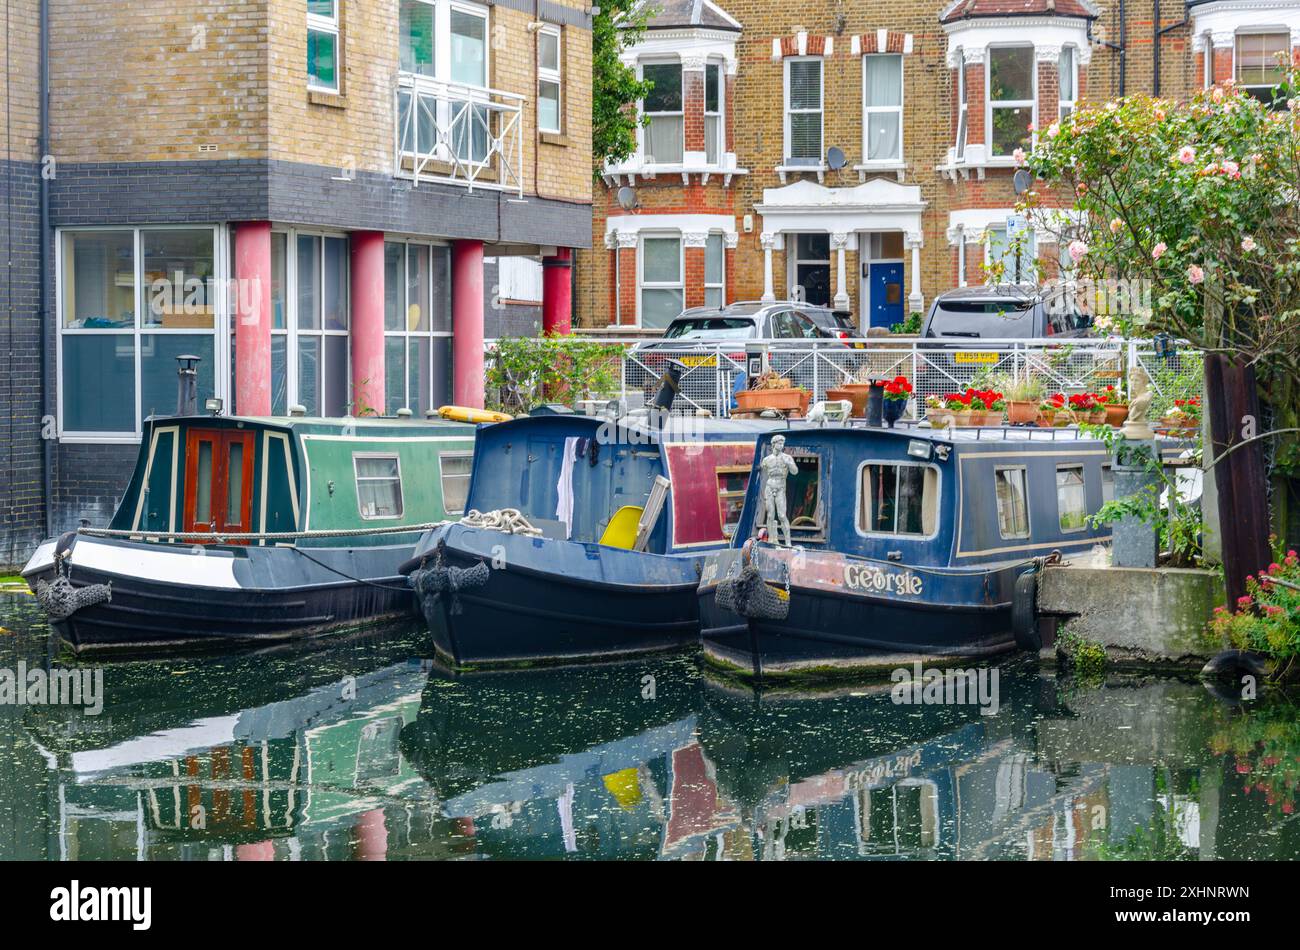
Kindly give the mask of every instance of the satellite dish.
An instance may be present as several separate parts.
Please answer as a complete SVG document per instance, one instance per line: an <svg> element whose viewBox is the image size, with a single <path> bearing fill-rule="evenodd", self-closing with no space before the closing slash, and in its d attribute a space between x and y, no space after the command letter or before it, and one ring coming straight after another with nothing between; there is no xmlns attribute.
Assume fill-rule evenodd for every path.
<svg viewBox="0 0 1300 950"><path fill-rule="evenodd" d="M845 154L839 147L831 146L826 153L826 163L829 169L837 171L845 167L847 162Z"/></svg>
<svg viewBox="0 0 1300 950"><path fill-rule="evenodd" d="M1026 169L1019 169L1014 173L1013 180L1013 187L1016 194L1019 195L1023 194L1032 187L1033 177L1030 171Z"/></svg>
<svg viewBox="0 0 1300 950"><path fill-rule="evenodd" d="M639 202L636 191L633 187L627 186L621 186L617 192L617 201L621 208L628 211L634 210L639 207Z"/></svg>

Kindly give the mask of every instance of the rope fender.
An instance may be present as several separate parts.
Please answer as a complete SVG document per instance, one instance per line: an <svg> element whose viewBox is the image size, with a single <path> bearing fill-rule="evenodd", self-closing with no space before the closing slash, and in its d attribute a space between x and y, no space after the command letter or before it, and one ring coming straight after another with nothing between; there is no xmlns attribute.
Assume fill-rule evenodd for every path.
<svg viewBox="0 0 1300 950"><path fill-rule="evenodd" d="M748 542L744 549L743 566L737 577L729 576L718 583L715 596L718 605L748 619L771 620L782 620L787 618L789 611L789 588L788 575L785 584L785 597L781 596L777 589L766 582L758 568L752 561L752 550Z"/></svg>
<svg viewBox="0 0 1300 950"><path fill-rule="evenodd" d="M408 582L419 598L426 618L430 623L444 595L449 597L451 615L459 615L464 611L458 595L462 591L483 587L490 577L490 566L481 558L476 565L466 568L446 565L446 540L439 540L435 553L434 564L427 566L423 560L422 566L408 575Z"/></svg>
<svg viewBox="0 0 1300 950"><path fill-rule="evenodd" d="M56 576L52 582L37 581L34 592L38 603L52 620L64 620L83 608L111 601L112 593L111 584L91 584L78 588L73 586L66 574L65 560L72 536L68 534L61 538L55 554Z"/></svg>

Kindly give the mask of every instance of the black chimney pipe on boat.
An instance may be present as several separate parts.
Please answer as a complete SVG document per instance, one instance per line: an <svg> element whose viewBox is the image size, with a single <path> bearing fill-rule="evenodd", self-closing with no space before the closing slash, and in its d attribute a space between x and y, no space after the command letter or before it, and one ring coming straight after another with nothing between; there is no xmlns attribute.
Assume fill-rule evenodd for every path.
<svg viewBox="0 0 1300 950"><path fill-rule="evenodd" d="M653 402L653 407L661 413L666 414L670 411L677 395L680 391L680 380L686 368L684 364L677 360L669 359L664 372L661 377L661 386Z"/></svg>
<svg viewBox="0 0 1300 950"><path fill-rule="evenodd" d="M197 366L201 358L195 355L180 355L176 357L178 364L178 383L176 415L180 416L193 415L197 413Z"/></svg>

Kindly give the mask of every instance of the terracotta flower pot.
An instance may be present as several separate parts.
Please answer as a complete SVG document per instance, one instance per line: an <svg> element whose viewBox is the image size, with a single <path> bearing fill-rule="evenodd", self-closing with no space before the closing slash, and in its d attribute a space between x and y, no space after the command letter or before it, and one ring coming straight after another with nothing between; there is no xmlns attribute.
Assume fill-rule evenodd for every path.
<svg viewBox="0 0 1300 950"><path fill-rule="evenodd" d="M1037 414L1036 419L1036 424L1040 427L1053 427L1056 413L1055 410L1044 410L1040 409Z"/></svg>
<svg viewBox="0 0 1300 950"><path fill-rule="evenodd" d="M1112 427L1120 427L1128 417L1128 408L1127 404L1108 404L1105 408L1105 422Z"/></svg>
<svg viewBox="0 0 1300 950"><path fill-rule="evenodd" d="M937 429L946 428L951 424L955 424L954 414L951 410L944 408L937 409L933 408L927 408L926 413L926 417L932 427Z"/></svg>
<svg viewBox="0 0 1300 950"><path fill-rule="evenodd" d="M1076 417L1074 412L1070 410L1059 410L1054 415L1052 423L1053 427L1067 427L1076 421Z"/></svg>
<svg viewBox="0 0 1300 950"><path fill-rule="evenodd" d="M870 387L866 384L847 384L840 387L826 390L826 399L831 400L848 400L851 404L851 416L856 417L861 417L865 415L866 404Z"/></svg>
<svg viewBox="0 0 1300 950"><path fill-rule="evenodd" d="M1012 424L1021 424L1035 422L1038 412L1036 404L1031 401L1008 401L1007 406L1008 421Z"/></svg>
<svg viewBox="0 0 1300 950"><path fill-rule="evenodd" d="M970 410L970 416L969 425L978 427L986 424L985 420L988 415L987 410Z"/></svg>
<svg viewBox="0 0 1300 950"><path fill-rule="evenodd" d="M806 391L797 388L769 389L743 390L736 393L737 407L740 412L758 412L769 409L785 412L797 412L801 414L806 412L809 396Z"/></svg>
<svg viewBox="0 0 1300 950"><path fill-rule="evenodd" d="M953 414L954 421L957 426L968 426L972 425L972 413L970 410L954 411Z"/></svg>
<svg viewBox="0 0 1300 950"><path fill-rule="evenodd" d="M1107 416L1105 407L1100 407L1090 413L1087 420L1090 424L1097 425L1105 424Z"/></svg>
<svg viewBox="0 0 1300 950"><path fill-rule="evenodd" d="M1001 410L990 410L986 412L984 425L999 427L1005 425L1005 413Z"/></svg>

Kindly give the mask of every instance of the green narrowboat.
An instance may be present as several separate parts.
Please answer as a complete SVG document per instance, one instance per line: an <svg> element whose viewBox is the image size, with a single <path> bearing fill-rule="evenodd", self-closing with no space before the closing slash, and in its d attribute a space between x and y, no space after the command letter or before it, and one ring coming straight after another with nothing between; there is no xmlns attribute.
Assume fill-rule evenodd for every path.
<svg viewBox="0 0 1300 950"><path fill-rule="evenodd" d="M104 649L146 650L237 641L276 641L302 637L411 614L415 602L398 566L410 556L417 538L431 525L461 515L467 497L476 426L460 422L354 418L339 419L178 416L147 419L135 471L108 528L83 527L41 544L22 572L58 633L78 651Z"/></svg>

